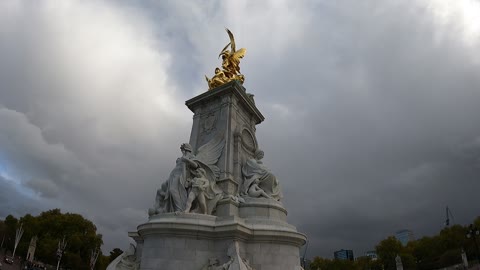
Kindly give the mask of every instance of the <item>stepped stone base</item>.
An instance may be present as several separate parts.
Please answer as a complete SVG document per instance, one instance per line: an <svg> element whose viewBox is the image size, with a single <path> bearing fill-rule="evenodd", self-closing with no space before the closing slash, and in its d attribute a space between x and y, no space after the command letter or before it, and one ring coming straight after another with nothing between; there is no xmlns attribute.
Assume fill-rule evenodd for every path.
<svg viewBox="0 0 480 270"><path fill-rule="evenodd" d="M296 228L286 222L286 212L279 202L253 199L239 205L239 216L222 217L188 213L170 213L152 216L147 223L138 226L137 249L137 256L141 258L140 269L145 270L161 269L166 270L200 270L208 264L210 258L217 258L221 265L229 261L230 257L227 252L235 240L238 244L240 257L246 261L255 270L300 269L299 249L306 241L305 235L297 232Z"/></svg>

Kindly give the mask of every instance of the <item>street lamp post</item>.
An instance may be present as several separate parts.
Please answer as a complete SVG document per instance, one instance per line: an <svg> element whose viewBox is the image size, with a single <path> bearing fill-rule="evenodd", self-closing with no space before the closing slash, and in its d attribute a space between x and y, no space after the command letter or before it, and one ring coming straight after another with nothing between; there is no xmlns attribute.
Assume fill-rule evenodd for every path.
<svg viewBox="0 0 480 270"><path fill-rule="evenodd" d="M480 230L477 228L472 225L474 224L470 224L469 228L467 232L466 237L470 239L470 238L473 239L476 250L477 258L479 265L480 263L480 254L478 246L476 239L480 234Z"/></svg>

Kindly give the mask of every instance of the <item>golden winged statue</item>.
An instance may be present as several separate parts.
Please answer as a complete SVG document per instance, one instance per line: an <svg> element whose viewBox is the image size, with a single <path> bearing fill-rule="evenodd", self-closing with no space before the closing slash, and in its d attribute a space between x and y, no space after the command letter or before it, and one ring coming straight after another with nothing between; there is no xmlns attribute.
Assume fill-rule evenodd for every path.
<svg viewBox="0 0 480 270"><path fill-rule="evenodd" d="M237 51L233 34L230 30L226 28L230 41L223 49L219 54L222 58L222 67L221 69L217 67L215 70L215 75L210 79L206 76L205 76L210 90L233 80L238 80L243 84L245 77L240 72L240 60L245 56L246 50L245 48L242 48ZM230 45L230 50L227 49Z"/></svg>

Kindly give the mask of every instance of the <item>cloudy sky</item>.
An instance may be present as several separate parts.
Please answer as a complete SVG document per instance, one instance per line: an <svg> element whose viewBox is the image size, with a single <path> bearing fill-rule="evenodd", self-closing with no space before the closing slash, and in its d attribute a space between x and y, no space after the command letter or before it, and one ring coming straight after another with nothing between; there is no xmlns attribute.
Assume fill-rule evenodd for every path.
<svg viewBox="0 0 480 270"><path fill-rule="evenodd" d="M410 228L417 237L435 234L443 227L445 207L449 206L457 223L467 224L480 214L480 12L480 0L432 0L246 1L33 1L1 0L0 6L0 219L9 214L21 216L54 208L79 213L92 220L104 236L104 253L115 247L126 249L129 242L126 233L147 219L146 209L153 204L156 190L173 168L180 144L189 140L192 114L184 105L184 101L207 90L204 74L211 75L220 62L216 57L228 40L224 26L234 31L238 46L248 48L241 66L247 90L255 95L257 105L267 119L258 126L257 137L261 148L265 149L265 161L282 183L290 221L310 239L307 257L318 255L332 258L334 249L353 249L356 256L374 248L376 243L400 229Z"/></svg>

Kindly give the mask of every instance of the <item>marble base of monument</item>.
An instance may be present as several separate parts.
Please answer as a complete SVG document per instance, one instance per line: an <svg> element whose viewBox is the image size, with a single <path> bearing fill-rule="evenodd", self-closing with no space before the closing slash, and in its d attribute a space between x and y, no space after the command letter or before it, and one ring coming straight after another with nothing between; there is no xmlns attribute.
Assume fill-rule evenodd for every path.
<svg viewBox="0 0 480 270"><path fill-rule="evenodd" d="M297 232L296 228L286 222L286 211L277 201L249 198L246 202L239 205L239 215L224 217L187 213L169 213L152 216L147 223L138 226L138 233L141 237L141 242L137 244L137 249L143 249L136 254L141 259L140 270L162 269L169 270L190 270L213 269L208 267L209 259L216 258L221 265L229 261L232 256L226 252L234 243L238 243L238 255L253 269L257 270L300 269L299 248L304 244L306 239L305 235Z"/></svg>

